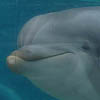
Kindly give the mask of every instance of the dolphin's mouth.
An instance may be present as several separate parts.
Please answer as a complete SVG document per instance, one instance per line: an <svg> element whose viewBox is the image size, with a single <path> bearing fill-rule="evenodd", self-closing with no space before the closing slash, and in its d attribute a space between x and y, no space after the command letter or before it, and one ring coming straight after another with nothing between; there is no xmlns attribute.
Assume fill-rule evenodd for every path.
<svg viewBox="0 0 100 100"><path fill-rule="evenodd" d="M18 50L16 50L13 52L12 52L11 56L15 56L20 58L26 61L34 61L44 59L50 58L56 56L62 55L68 53L74 53L73 48L72 49L68 49L63 47L61 48L62 47L57 47L53 46L55 47L51 46L53 47L49 47L35 46L27 46L29 47L24 47Z"/></svg>
<svg viewBox="0 0 100 100"><path fill-rule="evenodd" d="M18 49L20 50L15 50L15 51L11 53L11 55L7 57L7 62L8 66L11 66L9 67L14 66L18 66L20 65L21 67L22 63L28 62L32 63L30 62L34 62L40 60L47 59L62 55L70 53L74 53L75 49L73 46L71 46L71 47L67 45L67 48L65 44L65 48L64 45L60 45L60 46L58 45L54 46L56 45L51 46L53 45L47 46L43 46L33 45L29 45L31 46L26 46L22 48ZM74 48L74 52L73 49L73 47Z"/></svg>
<svg viewBox="0 0 100 100"><path fill-rule="evenodd" d="M30 61L29 59L27 60L28 59L20 55L15 54L17 55L14 54L16 53L13 53L9 56L7 58L7 63L10 69L15 72L20 73L20 69L24 64L29 62L29 63L42 60L48 59L58 56L63 55L69 53L73 53L71 52L63 52L65 53L60 53L58 54L45 57L41 57L41 58L38 57L33 60L31 59Z"/></svg>
<svg viewBox="0 0 100 100"><path fill-rule="evenodd" d="M24 55L22 55L24 54L18 51L13 52L10 56L9 55L7 59L11 58L9 59L13 59L10 61L12 62L12 61L15 56L15 62L17 57L18 58L24 61L35 61L39 60L46 59L53 57L62 55L68 53L74 53L72 52L62 52L58 54L52 54L54 55L50 54L52 55L41 57L43 56L34 56L29 58L28 56Z"/></svg>

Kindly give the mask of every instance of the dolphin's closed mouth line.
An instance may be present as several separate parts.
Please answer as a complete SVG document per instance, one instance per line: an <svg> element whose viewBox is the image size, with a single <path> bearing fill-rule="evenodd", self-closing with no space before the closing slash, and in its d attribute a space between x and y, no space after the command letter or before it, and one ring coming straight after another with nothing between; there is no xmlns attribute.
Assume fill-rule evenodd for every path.
<svg viewBox="0 0 100 100"><path fill-rule="evenodd" d="M34 53L30 55L29 53L29 56L27 52L27 56L25 52L20 51L16 51L11 54L11 56L15 56L20 58L25 61L35 61L49 58L56 56L62 55L68 53L75 53L71 50L65 50L67 51L63 50L65 51L59 51L55 50L52 52L47 51L43 52L45 51L41 52L37 53L38 52L35 53L34 51Z"/></svg>
<svg viewBox="0 0 100 100"><path fill-rule="evenodd" d="M33 60L28 60L21 58L25 61L36 61L40 60L47 59L57 56L63 55L69 53L74 53L72 52L64 52L59 54L58 54L45 57L41 58L43 57L39 58L37 58Z"/></svg>

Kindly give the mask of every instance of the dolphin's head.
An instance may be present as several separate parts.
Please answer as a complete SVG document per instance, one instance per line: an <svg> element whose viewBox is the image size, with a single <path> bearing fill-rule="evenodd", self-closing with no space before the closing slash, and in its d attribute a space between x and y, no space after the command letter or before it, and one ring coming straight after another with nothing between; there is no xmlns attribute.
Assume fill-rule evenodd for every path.
<svg viewBox="0 0 100 100"><path fill-rule="evenodd" d="M37 86L41 88L53 96L55 96L61 100L100 100L100 96L98 99L98 94L100 95L100 77L99 79L100 73L100 68L99 64L100 56L98 56L99 49L98 48L99 43L98 40L99 35L95 36L95 32L97 35L99 31L97 26L100 24L94 24L94 20L95 21L97 22L93 16L89 19L93 18L93 26L91 20L87 20L88 18L91 14L91 12L89 16L80 16L80 11L84 12L83 8L82 10L75 10L75 12L72 10L67 13L66 12L51 14L41 16L31 20L24 26L19 37L19 43L20 47L19 49L14 51L11 55L7 57L7 62L11 70L15 72L23 75L29 79ZM86 21L84 21L85 19L86 18ZM87 24L86 26L84 25Z"/></svg>

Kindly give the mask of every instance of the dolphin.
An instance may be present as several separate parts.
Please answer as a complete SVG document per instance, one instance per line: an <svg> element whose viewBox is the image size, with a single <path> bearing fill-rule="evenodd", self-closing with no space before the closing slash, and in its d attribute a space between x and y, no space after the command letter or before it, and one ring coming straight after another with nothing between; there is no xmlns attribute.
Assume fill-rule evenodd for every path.
<svg viewBox="0 0 100 100"><path fill-rule="evenodd" d="M27 22L23 27L19 34L17 43L18 45L18 49L11 53L7 58L7 63L11 71L15 72L26 77L35 85L40 88L48 94L60 100L100 100L100 6L95 6L97 7L90 7L74 8L62 11L45 14L37 16L34 17Z"/></svg>

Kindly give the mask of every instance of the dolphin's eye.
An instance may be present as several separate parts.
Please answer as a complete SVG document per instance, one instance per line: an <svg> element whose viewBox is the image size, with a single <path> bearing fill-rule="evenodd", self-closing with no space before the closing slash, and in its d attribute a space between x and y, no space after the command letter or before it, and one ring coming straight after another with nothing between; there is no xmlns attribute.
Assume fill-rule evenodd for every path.
<svg viewBox="0 0 100 100"><path fill-rule="evenodd" d="M84 43L82 46L82 49L86 50L90 50L90 47L88 43Z"/></svg>
<svg viewBox="0 0 100 100"><path fill-rule="evenodd" d="M85 50L89 50L91 48L89 46L85 45L84 45L81 47Z"/></svg>

